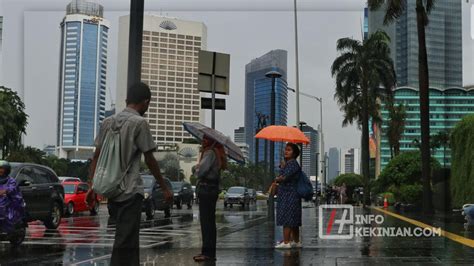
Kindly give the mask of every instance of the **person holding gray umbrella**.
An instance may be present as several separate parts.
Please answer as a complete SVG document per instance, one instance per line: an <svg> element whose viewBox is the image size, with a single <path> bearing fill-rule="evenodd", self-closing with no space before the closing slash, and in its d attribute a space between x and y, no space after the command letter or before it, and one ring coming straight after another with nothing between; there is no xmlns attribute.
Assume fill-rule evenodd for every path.
<svg viewBox="0 0 474 266"><path fill-rule="evenodd" d="M201 254L194 256L195 262L216 261L216 244L217 240L216 223L216 205L219 193L219 184L221 171L227 169L227 155L239 163L244 163L245 159L239 147L226 136L220 132L216 130L195 122L185 122L183 125L184 129L198 139L202 141L201 156L198 164L196 167L196 173L198 180L196 190L199 201L200 220L202 237L202 249Z"/></svg>
<svg viewBox="0 0 474 266"><path fill-rule="evenodd" d="M216 223L216 205L219 193L220 171L226 169L227 165L227 156L223 145L205 136L202 141L202 151L199 163L197 169L198 184L197 185L197 194L199 201L200 220L202 237L202 253L194 257L194 260L198 262L207 261L216 261L216 244L217 240Z"/></svg>

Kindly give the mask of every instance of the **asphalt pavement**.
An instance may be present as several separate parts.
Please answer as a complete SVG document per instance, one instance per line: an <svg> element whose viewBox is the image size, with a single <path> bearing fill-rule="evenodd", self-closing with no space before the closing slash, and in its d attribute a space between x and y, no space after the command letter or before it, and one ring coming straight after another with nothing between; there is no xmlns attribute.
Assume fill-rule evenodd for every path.
<svg viewBox="0 0 474 266"><path fill-rule="evenodd" d="M235 207L231 209L223 207L223 202L219 200L217 214L218 242L217 265L474 265L474 249L442 236L425 237L411 236L358 236L353 234L350 239L322 239L320 234L344 235L350 231L336 216L331 218L333 209L324 209L320 216L318 207L310 203L303 203L302 249L276 250L272 247L282 238L282 230L267 219L266 203L262 201L247 208ZM7 242L0 242L0 265L108 265L114 238L114 226L108 226L107 208L103 205L98 216L90 216L86 213L64 218L58 230L48 231L39 223L31 223L28 229L27 239L18 249L11 249ZM142 265L196 265L191 258L200 252L201 239L197 208L195 204L192 209L173 210L171 219L165 219L163 213L157 212L154 220L146 221L143 213L140 233L141 261ZM371 215L383 217L383 223L379 224L373 220L369 224L361 227L378 227L415 228L416 226L375 209L365 210L356 206L353 210L355 215ZM320 227L320 217L323 221Z"/></svg>

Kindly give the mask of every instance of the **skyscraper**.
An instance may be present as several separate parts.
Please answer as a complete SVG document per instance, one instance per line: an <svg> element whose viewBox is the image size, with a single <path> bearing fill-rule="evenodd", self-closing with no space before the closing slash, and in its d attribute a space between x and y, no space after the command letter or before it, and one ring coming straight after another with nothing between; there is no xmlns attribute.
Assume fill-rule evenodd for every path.
<svg viewBox="0 0 474 266"><path fill-rule="evenodd" d="M429 79L430 87L443 89L451 87L458 87L463 86L462 37L462 16L461 7L463 1L455 0L446 0L442 1L437 1L435 7L429 15L429 23L426 29L426 40L428 56L429 74ZM391 53L395 64L397 76L397 85L418 88L419 84L418 73L418 38L416 26L416 0L408 0L406 9L402 16L394 23L384 26L383 19L385 12L384 7L377 11L369 11L369 33L372 33L379 29L385 30L391 38Z"/></svg>
<svg viewBox="0 0 474 266"><path fill-rule="evenodd" d="M302 130L306 137L310 140L310 144L306 145L303 145L301 156L302 156L302 170L309 176L317 176L317 169L318 161L317 163L318 158L317 154L319 153L318 131L311 127L306 125L302 126Z"/></svg>
<svg viewBox="0 0 474 266"><path fill-rule="evenodd" d="M360 157L360 149L355 148L352 148L348 149L343 149L340 154L340 174L349 174L351 173L360 174L360 162L361 164Z"/></svg>
<svg viewBox="0 0 474 266"><path fill-rule="evenodd" d="M340 173L340 164L339 159L340 161L339 149L334 147L333 147L329 149L328 158L329 156L328 163L328 174L327 178L328 182L330 182L336 178Z"/></svg>
<svg viewBox="0 0 474 266"><path fill-rule="evenodd" d="M86 159L90 158L94 145L94 140L99 130L100 124L105 116L105 103L107 68L107 57L108 35L110 24L103 16L103 7L95 2L86 0L73 0L67 7L66 15L61 24L61 45L59 83L59 97L57 143L60 158L79 159Z"/></svg>
<svg viewBox="0 0 474 266"><path fill-rule="evenodd" d="M150 125L151 131L156 142L160 144L178 144L191 137L182 127L182 122L199 122L204 120L200 105L201 101L198 87L198 54L200 49L205 49L207 37L207 27L201 22L188 21L149 15L144 16L143 37L142 72L142 81L149 85L152 93L152 100L146 118ZM119 21L119 32L117 96L117 112L121 111L125 106L126 95L128 50L129 16L122 16Z"/></svg>
<svg viewBox="0 0 474 266"><path fill-rule="evenodd" d="M275 124L280 125L286 125L287 121L287 51L283 50L273 50L258 58L254 59L246 65L245 90L245 128L246 142L249 146L250 160L256 163L256 142L254 136L255 135L259 124L257 114L267 116L266 125L270 125L271 101L272 80L264 75L270 71L278 71L282 76L276 79L276 88L275 92L276 98L275 111ZM275 166L279 165L280 154L283 147L281 143L275 143ZM263 161L265 154L265 141L259 140L259 157L258 161ZM267 155L269 157L270 145L268 142L267 149Z"/></svg>

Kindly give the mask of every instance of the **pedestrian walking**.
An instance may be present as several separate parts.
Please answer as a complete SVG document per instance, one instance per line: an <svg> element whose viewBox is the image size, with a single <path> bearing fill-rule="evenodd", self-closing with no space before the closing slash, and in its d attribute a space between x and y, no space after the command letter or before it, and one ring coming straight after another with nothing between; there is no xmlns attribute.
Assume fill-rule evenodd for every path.
<svg viewBox="0 0 474 266"><path fill-rule="evenodd" d="M194 260L197 262L211 261L212 262L216 260L216 244L217 240L216 223L216 205L219 193L219 184L221 171L227 168L227 156L223 145L205 136L202 141L202 150L200 160L198 164L196 172L197 172L198 183L196 188L199 201L199 206L202 241L202 247L201 254L194 256Z"/></svg>
<svg viewBox="0 0 474 266"><path fill-rule="evenodd" d="M340 192L340 204L345 204L347 200L347 188L345 183L343 183L339 190Z"/></svg>
<svg viewBox="0 0 474 266"><path fill-rule="evenodd" d="M91 164L91 169L89 178L90 182L97 186L107 182L111 183L117 166L100 159L118 157L120 177L118 186L112 187L108 194L113 196L108 198L109 210L116 225L115 237L111 261L111 265L139 265L139 233L144 191L142 180L140 176L140 162L143 154L146 164L162 189L166 200L171 202L172 194L168 189L161 175L158 164L153 154L156 146L144 115L147 111L151 100L151 93L147 84L139 83L129 88L126 102L127 106L123 111L114 116L105 119L101 126L99 134L95 142L96 149ZM90 205L94 204L96 194L92 189L87 192L86 202Z"/></svg>
<svg viewBox="0 0 474 266"><path fill-rule="evenodd" d="M297 191L297 183L302 170L296 159L297 159L300 154L299 148L296 144L288 143L285 148L284 156L286 161L280 171L280 175L276 178L276 182L279 184L278 188L277 209L277 226L283 226L283 241L276 245L275 248L282 249L297 247L301 247L299 226L300 227L302 223L302 212L301 199Z"/></svg>

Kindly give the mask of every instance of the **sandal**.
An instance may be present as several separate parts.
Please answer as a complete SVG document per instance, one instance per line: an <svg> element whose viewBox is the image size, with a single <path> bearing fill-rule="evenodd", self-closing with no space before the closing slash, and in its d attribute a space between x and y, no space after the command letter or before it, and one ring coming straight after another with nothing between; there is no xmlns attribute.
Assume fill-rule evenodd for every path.
<svg viewBox="0 0 474 266"><path fill-rule="evenodd" d="M193 257L194 261L197 262L214 261L217 259L204 255L200 254L198 255Z"/></svg>

